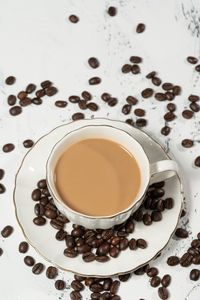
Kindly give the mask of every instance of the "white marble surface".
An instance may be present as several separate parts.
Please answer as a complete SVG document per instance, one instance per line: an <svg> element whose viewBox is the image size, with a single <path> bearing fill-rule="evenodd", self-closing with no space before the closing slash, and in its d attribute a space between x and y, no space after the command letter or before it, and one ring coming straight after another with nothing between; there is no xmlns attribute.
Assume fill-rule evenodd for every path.
<svg viewBox="0 0 200 300"><path fill-rule="evenodd" d="M199 200L199 187L200 171L192 166L193 159L200 154L199 142L200 138L199 113L191 120L186 120L181 117L181 110L187 106L187 96L192 93L199 93L199 76L185 60L188 55L199 56L200 44L200 2L196 0L145 0L98 1L90 0L30 1L22 0L0 0L0 124L0 149L5 143L12 142L17 146L13 152L5 154L0 150L0 166L7 170L3 182L7 188L7 192L0 196L0 229L9 223L15 227L15 233L7 240L0 238L0 245L4 250L4 254L0 259L0 300L7 300L59 300L69 299L69 290L59 292L55 290L51 281L46 279L44 274L38 277L33 275L28 267L24 266L23 256L16 251L23 236L15 219L12 197L15 174L27 150L21 145L24 139L31 138L35 141L54 127L69 121L71 114L76 110L75 106L70 105L65 109L54 108L54 100L65 99L70 95L79 93L86 89L90 90L102 107L95 115L97 117L107 117L122 120L127 119L121 112L121 106L128 95L138 96L142 88L151 86L149 82L141 75L135 76L121 74L120 69L132 54L143 56L142 74L155 69L164 81L172 81L183 86L183 94L174 100L178 106L177 119L172 123L173 129L169 137L160 136L160 128L163 123L162 116L165 110L165 104L157 102L153 99L141 101L139 106L146 109L149 123L145 130L162 143L181 166L186 194L187 216L180 222L190 230L190 236L187 240L179 241L172 240L163 255L154 264L160 268L161 275L168 272L173 276L170 292L172 300L197 300L200 295L200 283L188 281L190 268L171 268L166 265L166 259L169 255L183 253L199 230L200 205ZM59 94L52 98L45 99L43 106L26 107L21 115L14 117L9 116L6 98L10 93L16 93L31 82L39 84L44 79L51 79L59 89ZM124 300L158 300L157 290L150 287L146 276L137 277L133 276L131 280L121 285L119 293ZM99 98L103 91L107 91L118 97L120 104L114 108L108 108ZM88 67L87 60L91 56L97 56L102 64L99 69L93 70ZM192 149L182 149L180 145L181 140L188 137L194 138L197 142ZM104 12L110 4L118 6L118 15L112 19ZM87 81L91 76L102 76L102 85L89 87ZM13 73L17 78L17 83L11 87L4 86L4 78ZM140 35L135 34L135 27L140 20L146 24L146 31ZM73 24L68 21L68 16L73 13L80 17L79 24ZM73 274L61 272L60 276L70 282ZM30 253L39 261L43 261L31 248ZM87 117L94 115L87 110ZM83 299L88 299L86 292Z"/></svg>

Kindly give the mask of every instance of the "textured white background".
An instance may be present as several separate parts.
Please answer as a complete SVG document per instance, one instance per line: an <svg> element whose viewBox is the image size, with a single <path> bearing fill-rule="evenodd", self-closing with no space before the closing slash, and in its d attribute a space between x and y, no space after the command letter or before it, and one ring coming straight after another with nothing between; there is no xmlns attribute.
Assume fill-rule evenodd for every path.
<svg viewBox="0 0 200 300"><path fill-rule="evenodd" d="M7 171L3 181L7 188L7 192L0 196L0 230L9 223L15 227L15 233L7 240L0 238L0 245L4 250L4 254L0 259L0 300L60 300L69 299L69 290L60 293L54 289L52 281L46 279L44 274L38 277L33 275L28 267L24 266L23 257L17 251L19 242L24 239L15 219L12 197L15 174L26 151L22 144L23 140L31 138L35 141L54 127L69 121L76 108L70 104L65 110L54 107L54 100L65 99L72 94L78 94L85 89L91 91L101 108L94 116L105 117L122 120L127 119L121 112L121 107L128 95L138 96L142 89L151 85L144 77L146 73L155 69L164 81L170 81L183 86L183 94L174 100L178 106L177 119L172 123L173 127L171 135L167 137L161 136L160 129L163 124L162 116L165 110L166 103L159 103L153 99L141 101L138 107L146 108L149 125L144 129L160 142L181 165L184 179L188 214L180 223L190 231L190 236L187 240L179 241L172 240L162 257L154 264L159 267L161 275L168 272L173 276L170 292L172 300L197 300L200 296L200 284L188 280L190 268L171 268L166 265L166 258L170 255L183 253L199 229L200 207L199 187L200 171L193 166L193 159L200 154L200 131L199 112L192 120L186 120L181 117L181 110L188 105L187 96L192 93L199 93L199 76L185 60L188 55L199 56L200 46L200 2L196 0L167 0L123 0L119 1L81 0L62 0L58 1L48 0L25 1L0 0L0 148L4 143L13 142L16 146L15 151L5 154L0 150L0 166ZM33 106L25 108L23 114L13 118L9 115L5 97L24 88L30 81L38 84L44 79L51 79L59 89L59 94L52 98L45 99L43 106ZM120 286L120 294L124 300L157 300L157 290L150 287L146 276L135 277ZM144 62L141 66L143 76L123 75L120 71L122 65L127 62L129 57L135 54L144 57ZM120 104L114 108L108 108L100 99L101 93L107 91L118 97ZM188 137L194 138L197 144L191 149L182 149L180 145L181 140ZM101 63L100 69L94 70L88 67L87 59L92 56L98 57ZM89 87L87 81L91 76L102 76L102 85ZM10 87L4 85L5 77L12 74L17 77L17 83ZM111 4L118 8L118 15L112 19L106 13L106 9ZM145 33L139 35L134 32L138 22L143 22L147 25ZM80 17L79 24L73 24L68 21L68 16L73 13ZM69 273L59 273L69 283L72 277ZM31 248L30 253L39 261L43 261ZM91 117L93 113L86 111L87 117ZM83 299L87 299L86 292Z"/></svg>

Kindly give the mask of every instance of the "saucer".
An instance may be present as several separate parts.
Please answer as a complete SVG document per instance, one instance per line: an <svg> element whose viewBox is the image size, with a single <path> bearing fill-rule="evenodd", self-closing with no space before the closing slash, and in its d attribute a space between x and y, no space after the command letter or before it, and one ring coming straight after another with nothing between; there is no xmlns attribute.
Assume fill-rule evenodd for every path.
<svg viewBox="0 0 200 300"><path fill-rule="evenodd" d="M172 210L163 212L163 219L159 223L155 222L150 226L146 226L140 221L135 227L135 231L128 238L144 238L148 243L147 249L139 249L136 251L126 250L121 252L117 258L111 258L107 263L101 263L96 261L88 263L84 262L80 256L73 258L68 258L63 255L64 245L55 239L56 230L48 224L40 227L36 226L32 221L35 216L34 211L35 202L31 198L31 194L37 183L41 179L46 177L46 161L54 145L57 142L68 133L76 129L89 125L106 125L121 129L132 135L143 147L151 163L160 160L170 159L161 146L144 132L127 124L120 121L114 121L106 119L94 119L90 120L82 120L73 122L57 127L49 133L38 140L38 141L26 155L23 160L15 179L14 200L17 220L28 242L34 247L36 251L48 261L61 269L85 276L108 277L133 271L138 268L146 264L156 257L164 248L168 243L174 232L178 223L183 200L183 191L181 182L178 174L166 181L165 188L165 198L170 197L174 198L174 206Z"/></svg>

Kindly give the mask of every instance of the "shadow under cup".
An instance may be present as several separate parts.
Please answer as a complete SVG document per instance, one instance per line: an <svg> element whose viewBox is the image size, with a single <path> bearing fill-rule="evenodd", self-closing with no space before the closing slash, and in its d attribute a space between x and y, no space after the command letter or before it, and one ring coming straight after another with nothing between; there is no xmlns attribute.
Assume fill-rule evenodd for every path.
<svg viewBox="0 0 200 300"><path fill-rule="evenodd" d="M149 161L141 145L130 135L121 129L117 129L114 127L102 125L92 125L90 126L86 126L71 132L62 138L53 148L48 159L46 167L48 187L56 205L60 212L64 214L68 219L77 224L93 229L100 228L105 229L124 222L141 204L146 190L149 184L150 178L150 166ZM87 139L95 139L93 138L108 140L117 143L127 150L135 159L140 170L140 184L137 195L134 198L131 204L123 210L111 215L95 216L84 214L69 207L62 199L57 190L55 180L55 169L60 158L64 151L74 144Z"/></svg>

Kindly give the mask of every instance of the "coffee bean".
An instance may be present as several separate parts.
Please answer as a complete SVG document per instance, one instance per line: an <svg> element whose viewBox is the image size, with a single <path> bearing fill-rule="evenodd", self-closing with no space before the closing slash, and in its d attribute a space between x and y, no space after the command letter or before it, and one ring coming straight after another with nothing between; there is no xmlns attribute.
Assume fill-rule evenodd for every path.
<svg viewBox="0 0 200 300"><path fill-rule="evenodd" d="M153 184L153 187L158 188L163 188L165 185L165 181L159 181L161 182L157 182Z"/></svg>
<svg viewBox="0 0 200 300"><path fill-rule="evenodd" d="M55 288L58 290L62 290L65 289L66 285L66 283L62 280L56 280L55 284Z"/></svg>
<svg viewBox="0 0 200 300"><path fill-rule="evenodd" d="M101 78L99 77L93 77L91 78L90 78L88 82L89 82L90 85L96 85L101 83Z"/></svg>
<svg viewBox="0 0 200 300"><path fill-rule="evenodd" d="M190 95L188 98L189 101L192 102L196 102L200 100L200 97L197 95Z"/></svg>
<svg viewBox="0 0 200 300"><path fill-rule="evenodd" d="M5 193L6 189L4 185L0 183L0 194L1 194Z"/></svg>
<svg viewBox="0 0 200 300"><path fill-rule="evenodd" d="M83 253L87 253L91 251L91 247L87 244L83 244L83 245L77 247L77 249L78 253L83 254Z"/></svg>
<svg viewBox="0 0 200 300"><path fill-rule="evenodd" d="M200 241L198 239L194 239L191 243L191 246L195 248L200 248Z"/></svg>
<svg viewBox="0 0 200 300"><path fill-rule="evenodd" d="M110 248L109 255L114 258L118 257L118 256L120 253L119 247L118 249L116 246L113 246Z"/></svg>
<svg viewBox="0 0 200 300"><path fill-rule="evenodd" d="M106 278L105 280L104 278L103 286L103 290L108 291L110 291L111 286L113 282L114 281L110 278Z"/></svg>
<svg viewBox="0 0 200 300"><path fill-rule="evenodd" d="M64 225L63 222L62 222L56 218L57 219L53 219L50 221L50 225L54 228L58 230L61 230L62 229Z"/></svg>
<svg viewBox="0 0 200 300"><path fill-rule="evenodd" d="M2 147L3 152L7 153L13 151L15 148L14 144L10 143L6 144Z"/></svg>
<svg viewBox="0 0 200 300"><path fill-rule="evenodd" d="M104 230L102 234L102 238L103 240L107 240L111 238L113 234L113 230L111 229L106 229L108 230Z"/></svg>
<svg viewBox="0 0 200 300"><path fill-rule="evenodd" d="M126 65L123 65L121 69L122 73L124 73L125 74L130 72L132 68L133 67L129 64L124 64Z"/></svg>
<svg viewBox="0 0 200 300"><path fill-rule="evenodd" d="M97 111L99 107L98 106L96 103L92 102L91 102L87 104L87 108L91 110L92 111Z"/></svg>
<svg viewBox="0 0 200 300"><path fill-rule="evenodd" d="M171 130L169 126L163 126L165 127L161 128L161 134L165 136L169 135L169 134Z"/></svg>
<svg viewBox="0 0 200 300"><path fill-rule="evenodd" d="M35 93L37 98L41 98L45 96L46 93L44 89L39 89L41 90L37 90L36 93ZM35 104L36 104L36 103L35 102Z"/></svg>
<svg viewBox="0 0 200 300"><path fill-rule="evenodd" d="M57 277L58 273L58 269L56 267L50 266L49 266L46 271L46 277L50 279L55 279Z"/></svg>
<svg viewBox="0 0 200 300"><path fill-rule="evenodd" d="M196 71L199 72L200 72L200 65L197 65L195 68Z"/></svg>
<svg viewBox="0 0 200 300"><path fill-rule="evenodd" d="M120 281L116 280L115 280L114 280L110 288L110 292L115 295L115 293L116 295L119 289L120 283Z"/></svg>
<svg viewBox="0 0 200 300"><path fill-rule="evenodd" d="M95 257L96 261L101 262L105 262L109 261L110 258L106 255L100 255Z"/></svg>
<svg viewBox="0 0 200 300"><path fill-rule="evenodd" d="M200 105L194 102L195 103L192 103L189 105L190 109L194 112L199 112L200 110Z"/></svg>
<svg viewBox="0 0 200 300"><path fill-rule="evenodd" d="M41 197L41 192L39 188L37 188L33 190L31 196L33 201L34 200L35 201L39 201Z"/></svg>
<svg viewBox="0 0 200 300"><path fill-rule="evenodd" d="M171 92L167 91L165 94L165 96L166 100L171 101L175 98L175 95Z"/></svg>
<svg viewBox="0 0 200 300"><path fill-rule="evenodd" d="M2 237L7 238L13 233L13 229L14 230L12 226L8 225L6 226L5 226L1 232Z"/></svg>
<svg viewBox="0 0 200 300"><path fill-rule="evenodd" d="M43 217L39 216L35 218L34 217L33 221L35 225L42 226L46 223L46 219Z"/></svg>
<svg viewBox="0 0 200 300"><path fill-rule="evenodd" d="M9 95L7 99L7 101L8 105L12 106L16 104L17 99L15 95Z"/></svg>
<svg viewBox="0 0 200 300"><path fill-rule="evenodd" d="M69 223L69 221L67 217L61 214L59 214L59 216L55 219L58 221L63 223L64 224Z"/></svg>
<svg viewBox="0 0 200 300"><path fill-rule="evenodd" d="M28 106L32 104L32 100L30 98L26 97L26 98L19 101L19 104L23 107L24 107Z"/></svg>
<svg viewBox="0 0 200 300"><path fill-rule="evenodd" d="M111 95L108 93L104 93L101 95L101 99L106 102L107 102L111 99Z"/></svg>
<svg viewBox="0 0 200 300"><path fill-rule="evenodd" d="M110 246L108 242L103 242L98 248L97 250L97 254L100 255L104 255L108 254L109 250L110 250Z"/></svg>
<svg viewBox="0 0 200 300"><path fill-rule="evenodd" d="M167 197L164 201L164 205L166 209L172 209L174 205L174 199L170 197L168 199Z"/></svg>
<svg viewBox="0 0 200 300"><path fill-rule="evenodd" d="M183 209L182 209L180 218L182 218L186 215L186 211Z"/></svg>
<svg viewBox="0 0 200 300"><path fill-rule="evenodd" d="M134 110L134 114L139 117L143 117L145 115L145 111L142 109L138 109L140 108Z"/></svg>
<svg viewBox="0 0 200 300"><path fill-rule="evenodd" d="M83 113L77 112L79 113L74 113L72 116L72 120L74 121L84 119L85 117Z"/></svg>
<svg viewBox="0 0 200 300"><path fill-rule="evenodd" d="M59 100L55 102L55 106L59 107L60 108L65 108L67 106L67 102L62 100Z"/></svg>
<svg viewBox="0 0 200 300"><path fill-rule="evenodd" d="M146 212L143 216L143 221L144 225L148 226L152 224L152 220L150 215L147 213Z"/></svg>
<svg viewBox="0 0 200 300"><path fill-rule="evenodd" d="M20 114L21 114L22 110L23 109L19 106L12 106L14 107L10 108L9 112L12 116L16 116Z"/></svg>
<svg viewBox="0 0 200 300"><path fill-rule="evenodd" d="M85 285L87 286L91 286L93 283L94 285L95 279L96 278L88 277L86 278L85 279Z"/></svg>
<svg viewBox="0 0 200 300"><path fill-rule="evenodd" d="M120 250L124 250L128 248L129 242L127 238L123 238L120 242L119 244L119 248Z"/></svg>
<svg viewBox="0 0 200 300"><path fill-rule="evenodd" d="M66 236L67 236L67 232L62 229L60 230L56 233L55 238L59 241L61 241L65 240Z"/></svg>
<svg viewBox="0 0 200 300"><path fill-rule="evenodd" d="M191 148L194 144L194 142L190 139L184 139L183 141L182 139L181 145L186 148Z"/></svg>
<svg viewBox="0 0 200 300"><path fill-rule="evenodd" d="M111 17L116 16L117 12L117 8L112 6L110 6L107 11L108 13Z"/></svg>
<svg viewBox="0 0 200 300"><path fill-rule="evenodd" d="M155 95L155 99L159 101L164 101L168 98L166 98L166 94L164 93L156 93Z"/></svg>
<svg viewBox="0 0 200 300"><path fill-rule="evenodd" d="M200 257L199 252L197 249L195 252L195 249L191 248L190 251L187 252L190 253L192 255L193 255L192 263L196 265L200 265ZM195 253L198 252L198 254Z"/></svg>
<svg viewBox="0 0 200 300"><path fill-rule="evenodd" d="M143 249L147 248L147 242L143 239L138 239L136 243L137 243L137 247Z"/></svg>
<svg viewBox="0 0 200 300"><path fill-rule="evenodd" d="M162 220L162 213L159 211L154 211L151 213L151 217L154 222L158 222Z"/></svg>
<svg viewBox="0 0 200 300"><path fill-rule="evenodd" d="M71 23L75 23L74 24L79 22L79 17L75 15L71 15L69 16L69 20Z"/></svg>
<svg viewBox="0 0 200 300"><path fill-rule="evenodd" d="M117 233L118 236L121 237L127 237L128 235L128 233L123 230L120 231L120 229ZM123 226L124 228L124 225Z"/></svg>
<svg viewBox="0 0 200 300"><path fill-rule="evenodd" d="M200 271L197 269L192 269L190 273L190 278L192 281L196 281L199 280L200 276Z"/></svg>
<svg viewBox="0 0 200 300"><path fill-rule="evenodd" d="M23 141L23 146L26 148L31 148L32 147L34 143L31 139L28 139Z"/></svg>
<svg viewBox="0 0 200 300"><path fill-rule="evenodd" d="M0 256L4 255L3 254L3 250L4 249L0 248Z"/></svg>
<svg viewBox="0 0 200 300"><path fill-rule="evenodd" d="M129 104L125 104L122 108L122 113L126 115L130 113L131 111L131 107L133 107Z"/></svg>
<svg viewBox="0 0 200 300"><path fill-rule="evenodd" d="M197 58L192 56L188 56L187 59L187 61L191 64L195 64L199 61L198 60Z"/></svg>
<svg viewBox="0 0 200 300"><path fill-rule="evenodd" d="M148 268L147 275L150 277L154 277L158 275L158 269L154 267L153 267L149 269Z"/></svg>
<svg viewBox="0 0 200 300"><path fill-rule="evenodd" d="M82 291L84 289L84 285L79 281L77 280L73 280L71 283L71 287L76 291Z"/></svg>
<svg viewBox="0 0 200 300"><path fill-rule="evenodd" d="M88 59L88 63L90 66L90 67L95 69L98 68L100 64L99 63L98 59L94 57L92 57Z"/></svg>
<svg viewBox="0 0 200 300"><path fill-rule="evenodd" d="M128 274L119 275L118 277L121 282L125 282L129 280L131 276L131 273L126 273Z"/></svg>
<svg viewBox="0 0 200 300"><path fill-rule="evenodd" d="M128 220L125 224L125 229L126 233L133 233L135 228L135 225L133 221L132 220Z"/></svg>
<svg viewBox="0 0 200 300"><path fill-rule="evenodd" d="M176 96L181 94L181 87L176 85L173 87L173 94L176 95Z"/></svg>
<svg viewBox="0 0 200 300"><path fill-rule="evenodd" d="M167 112L164 116L165 121L169 122L173 121L176 117L176 115L172 112Z"/></svg>
<svg viewBox="0 0 200 300"><path fill-rule="evenodd" d="M26 89L26 93L31 94L29 93L33 93L36 89L36 85L31 83L27 85Z"/></svg>
<svg viewBox="0 0 200 300"><path fill-rule="evenodd" d="M154 277L152 277L150 283L151 286L154 287L154 288L159 286L161 282L161 281L160 277L156 276Z"/></svg>
<svg viewBox="0 0 200 300"><path fill-rule="evenodd" d="M147 80L148 79L151 79L155 77L156 76L156 72L154 71L151 72L146 75Z"/></svg>
<svg viewBox="0 0 200 300"><path fill-rule="evenodd" d="M85 262L90 262L95 260L95 254L91 252L85 252L87 253L83 253L82 258Z"/></svg>
<svg viewBox="0 0 200 300"><path fill-rule="evenodd" d="M185 253L185 255L184 253L180 259L180 265L183 267L188 267L190 266L192 262L193 256L188 253Z"/></svg>
<svg viewBox="0 0 200 300"><path fill-rule="evenodd" d="M82 299L82 297L80 293L81 292L76 291L72 291L70 294L70 299L73 300L77 300Z"/></svg>
<svg viewBox="0 0 200 300"><path fill-rule="evenodd" d="M136 98L132 96L128 96L126 99L126 102L131 105L136 105L138 103L138 99L136 99Z"/></svg>
<svg viewBox="0 0 200 300"><path fill-rule="evenodd" d="M134 121L131 119L126 119L125 122L130 125L133 126L134 126Z"/></svg>
<svg viewBox="0 0 200 300"><path fill-rule="evenodd" d="M71 231L71 235L74 237L82 237L83 236L85 231L83 227L78 225L78 226Z"/></svg>
<svg viewBox="0 0 200 300"><path fill-rule="evenodd" d="M152 97L153 93L153 89L149 88L144 89L141 93L141 94L143 98L147 98Z"/></svg>
<svg viewBox="0 0 200 300"><path fill-rule="evenodd" d="M90 285L89 288L92 292L102 292L103 291L103 287L102 284L98 283L94 283Z"/></svg>
<svg viewBox="0 0 200 300"><path fill-rule="evenodd" d="M164 300L168 299L169 295L168 290L164 287L159 287L158 290L158 294L160 298L160 299Z"/></svg>
<svg viewBox="0 0 200 300"><path fill-rule="evenodd" d="M135 64L131 66L131 72L136 75L137 74L139 74L141 70L140 71L140 67L136 64Z"/></svg>
<svg viewBox="0 0 200 300"><path fill-rule="evenodd" d="M156 77L153 77L152 79L152 83L156 86L160 86L162 82L160 78Z"/></svg>
<svg viewBox="0 0 200 300"><path fill-rule="evenodd" d="M136 28L136 32L139 33L143 33L145 30L145 26L146 28L145 24L141 23L139 23Z"/></svg>
<svg viewBox="0 0 200 300"><path fill-rule="evenodd" d="M0 180L2 180L4 176L5 172L4 170L0 168Z"/></svg>
<svg viewBox="0 0 200 300"><path fill-rule="evenodd" d="M175 232L175 235L180 238L187 238L188 236L188 231L182 228L177 228Z"/></svg>
<svg viewBox="0 0 200 300"><path fill-rule="evenodd" d="M164 211L165 207L164 206L164 202L161 198L160 200L158 200L156 207L157 211L160 212ZM154 218L153 215L152 218ZM162 219L162 214L161 217Z"/></svg>
<svg viewBox="0 0 200 300"><path fill-rule="evenodd" d="M83 100L80 100L78 103L80 109L84 110L88 108L87 105L87 101Z"/></svg>
<svg viewBox="0 0 200 300"><path fill-rule="evenodd" d="M112 107L116 105L118 102L117 98L112 97L109 101L108 99L108 105Z"/></svg>
<svg viewBox="0 0 200 300"><path fill-rule="evenodd" d="M89 101L92 99L92 95L87 91L83 91L81 94L81 96L82 96L84 100Z"/></svg>
<svg viewBox="0 0 200 300"><path fill-rule="evenodd" d="M27 98L27 93L24 91L20 91L17 96L18 99L21 100L25 100L23 99Z"/></svg>
<svg viewBox="0 0 200 300"><path fill-rule="evenodd" d="M142 221L143 219L143 211L140 209L139 209L133 214L133 218L138 222Z"/></svg>
<svg viewBox="0 0 200 300"><path fill-rule="evenodd" d="M77 256L78 254L78 252L74 249L66 248L64 251L64 255L67 257L73 258Z"/></svg>
<svg viewBox="0 0 200 300"><path fill-rule="evenodd" d="M57 216L57 212L53 210L49 209L46 209L45 212L45 216L49 219L55 219Z"/></svg>
<svg viewBox="0 0 200 300"><path fill-rule="evenodd" d="M182 112L182 116L187 119L191 119L192 118L194 113L193 112L193 111L187 109Z"/></svg>
<svg viewBox="0 0 200 300"><path fill-rule="evenodd" d="M143 118L140 118L136 120L136 126L141 127L145 127L147 124L147 120Z"/></svg>
<svg viewBox="0 0 200 300"><path fill-rule="evenodd" d="M79 96L73 95L72 95L68 98L69 100L69 102L73 103L77 103L81 100Z"/></svg>
<svg viewBox="0 0 200 300"><path fill-rule="evenodd" d="M200 156L196 157L195 161L194 162L194 163L196 167L200 167Z"/></svg>
<svg viewBox="0 0 200 300"><path fill-rule="evenodd" d="M41 83L41 87L44 89L49 87L52 86L52 82L50 80L46 80L42 82Z"/></svg>
<svg viewBox="0 0 200 300"><path fill-rule="evenodd" d="M24 259L24 262L27 266L32 267L35 263L35 262L34 258L30 256L26 256Z"/></svg>
<svg viewBox="0 0 200 300"><path fill-rule="evenodd" d="M47 184L46 179L42 179L38 181L37 186L39 189L43 189L47 187Z"/></svg>
<svg viewBox="0 0 200 300"><path fill-rule="evenodd" d="M200 241L200 231L197 235L197 237Z"/></svg>
<svg viewBox="0 0 200 300"><path fill-rule="evenodd" d="M135 275L139 275L140 276L145 274L145 272L144 267L140 267L142 268L139 268L136 270L134 272Z"/></svg>
<svg viewBox="0 0 200 300"><path fill-rule="evenodd" d="M28 243L24 241L20 243L19 246L19 252L22 253L26 253L28 251L29 247Z"/></svg>
<svg viewBox="0 0 200 300"><path fill-rule="evenodd" d="M170 256L167 260L167 264L170 266L175 266L179 264L179 262L180 262L178 257L176 256Z"/></svg>
<svg viewBox="0 0 200 300"><path fill-rule="evenodd" d="M161 281L162 286L166 288L167 287L170 285L171 281L171 276L169 274L165 274L167 275L164 275Z"/></svg>
<svg viewBox="0 0 200 300"><path fill-rule="evenodd" d="M166 91L171 90L172 90L174 86L172 83L166 82L168 83L163 83L162 85L162 89Z"/></svg>
<svg viewBox="0 0 200 300"><path fill-rule="evenodd" d="M50 97L55 95L58 91L56 87L50 86L51 87L45 88L45 91L46 95Z"/></svg>
<svg viewBox="0 0 200 300"><path fill-rule="evenodd" d="M138 56L131 56L130 58L130 62L135 63L133 64L138 64L142 62L142 58Z"/></svg>
<svg viewBox="0 0 200 300"><path fill-rule="evenodd" d="M33 267L32 269L32 273L36 275L38 275L42 273L45 267L44 266L42 263L36 263Z"/></svg>
<svg viewBox="0 0 200 300"><path fill-rule="evenodd" d="M8 85L13 85L15 83L16 79L14 76L10 76L6 78L5 83Z"/></svg>
<svg viewBox="0 0 200 300"><path fill-rule="evenodd" d="M170 112L174 112L176 109L176 105L173 103L169 103L167 104L167 108Z"/></svg>
<svg viewBox="0 0 200 300"><path fill-rule="evenodd" d="M33 104L37 105L41 105L43 102L41 98L37 97L38 98L33 98L32 101Z"/></svg>

